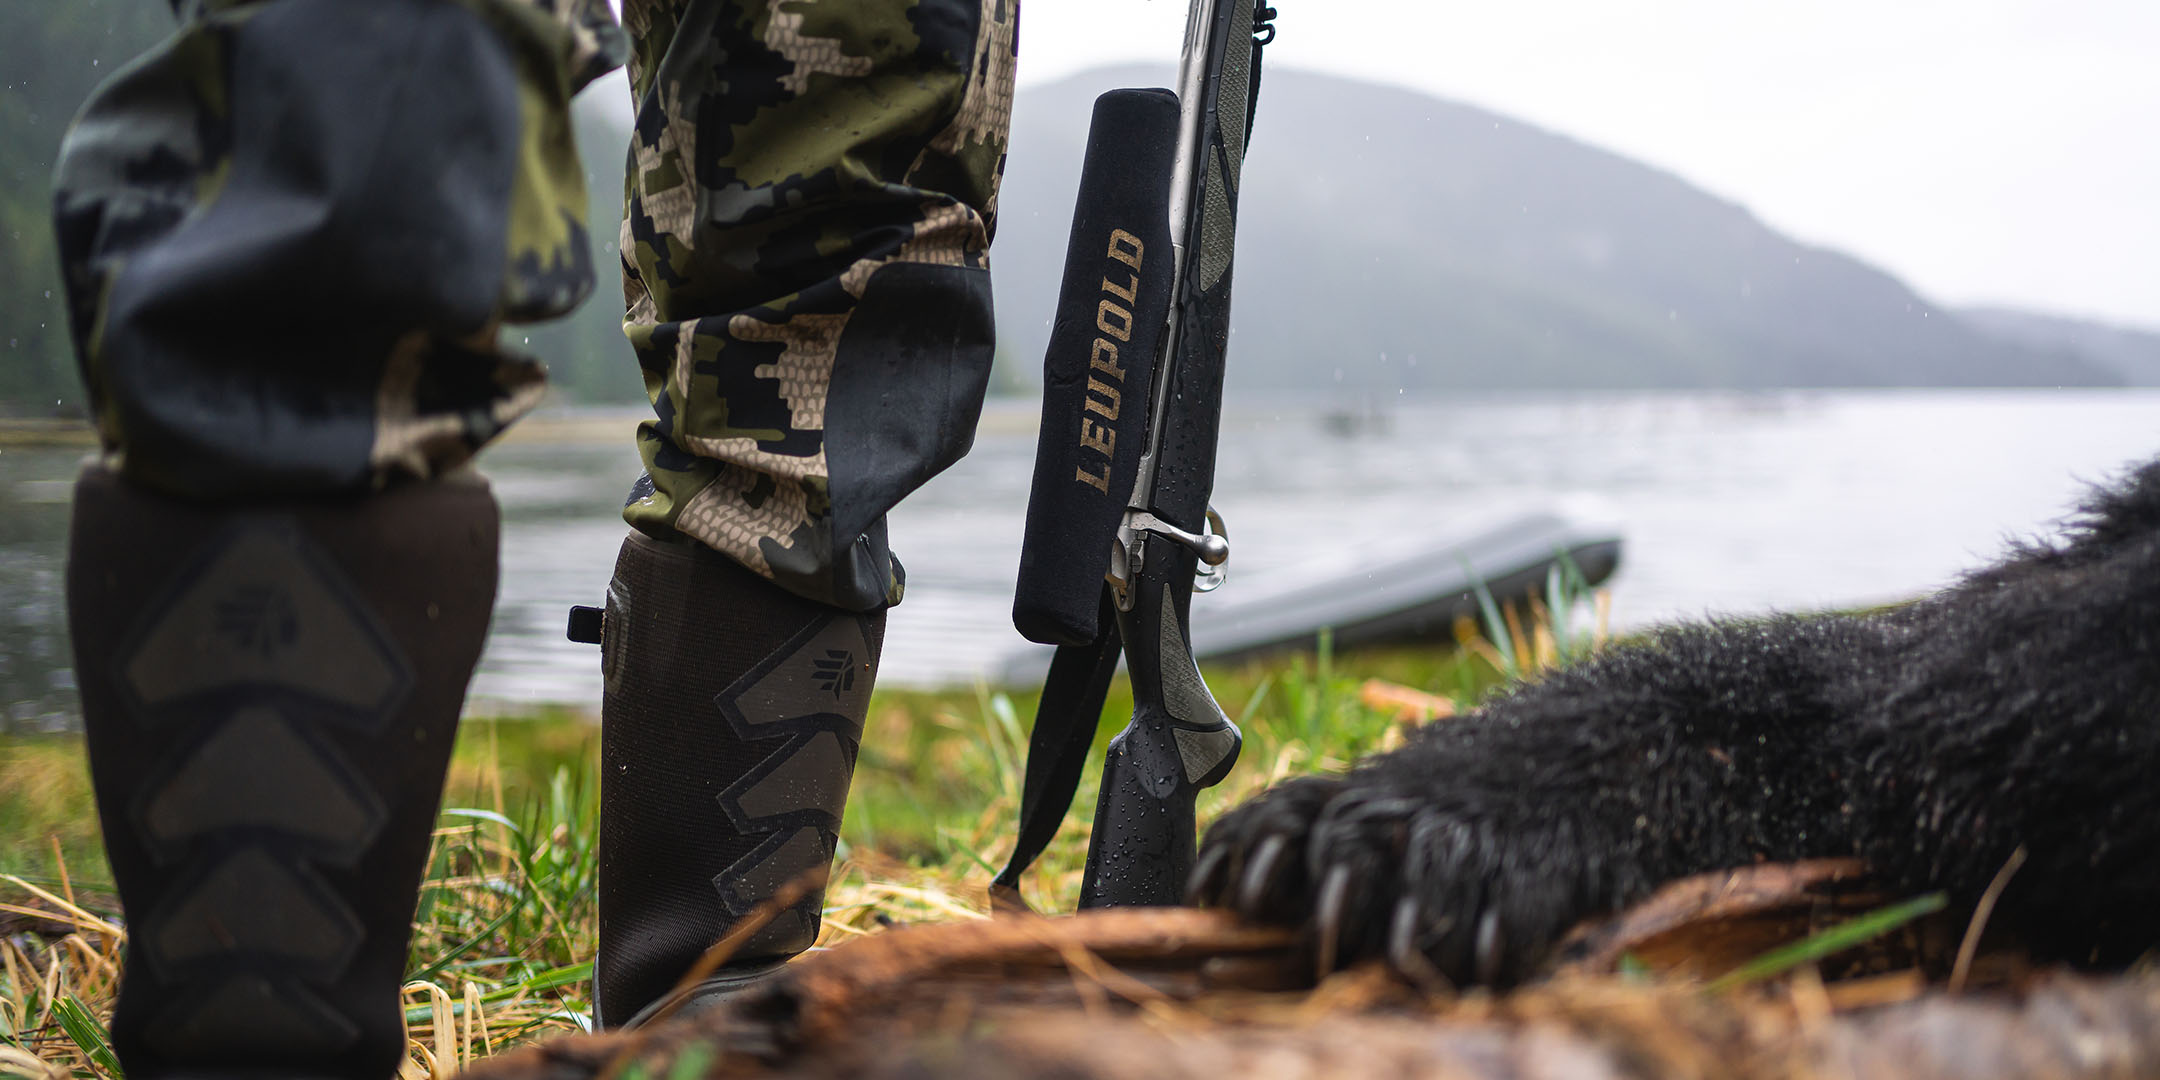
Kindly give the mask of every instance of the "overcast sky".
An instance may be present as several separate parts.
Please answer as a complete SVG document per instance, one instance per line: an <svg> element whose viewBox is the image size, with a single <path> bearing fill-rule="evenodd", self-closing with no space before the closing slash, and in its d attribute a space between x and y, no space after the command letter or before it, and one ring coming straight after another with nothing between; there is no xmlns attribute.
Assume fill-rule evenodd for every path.
<svg viewBox="0 0 2160 1080"><path fill-rule="evenodd" d="M1885 267L1940 301L2008 303L2160 327L2160 0L1635 0L1278 0L1280 35L1268 61L1412 87L1479 105L1668 169L1709 190L1744 203L1772 225L1806 241L1844 249ZM1024 0L1020 67L1022 88L1099 64L1132 59L1174 60L1184 22L1184 0Z"/></svg>

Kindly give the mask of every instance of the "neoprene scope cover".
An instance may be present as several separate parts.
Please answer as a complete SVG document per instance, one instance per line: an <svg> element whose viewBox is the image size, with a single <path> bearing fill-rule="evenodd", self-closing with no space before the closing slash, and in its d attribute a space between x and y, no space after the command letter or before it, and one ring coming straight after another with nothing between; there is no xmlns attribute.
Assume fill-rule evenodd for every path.
<svg viewBox="0 0 2160 1080"><path fill-rule="evenodd" d="M1043 411L1013 614L1015 627L1030 640L1050 644L1086 644L1098 636L1099 599L1119 521L1132 493L1148 435L1151 391L1167 318L1175 268L1168 222L1168 201L1180 110L1175 93L1162 89L1119 89L1101 95L1095 105L1053 329L1045 357Z"/></svg>

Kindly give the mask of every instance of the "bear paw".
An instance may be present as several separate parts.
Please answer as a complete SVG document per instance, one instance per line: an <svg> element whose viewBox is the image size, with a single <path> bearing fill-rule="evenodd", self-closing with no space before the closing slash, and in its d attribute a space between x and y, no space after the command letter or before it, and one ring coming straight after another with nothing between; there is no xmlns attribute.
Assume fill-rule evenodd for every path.
<svg viewBox="0 0 2160 1080"><path fill-rule="evenodd" d="M1322 975L1364 960L1381 959L1414 982L1442 977L1455 984L1512 985L1535 973L1561 934L1583 917L1608 907L1591 881L1600 860L1585 858L1586 828L1554 813L1556 807L1516 801L1511 814L1435 787L1414 789L1355 775L1347 778L1304 778L1288 781L1228 813L1209 831L1188 883L1188 902L1229 908L1252 920L1298 926L1316 972Z"/></svg>

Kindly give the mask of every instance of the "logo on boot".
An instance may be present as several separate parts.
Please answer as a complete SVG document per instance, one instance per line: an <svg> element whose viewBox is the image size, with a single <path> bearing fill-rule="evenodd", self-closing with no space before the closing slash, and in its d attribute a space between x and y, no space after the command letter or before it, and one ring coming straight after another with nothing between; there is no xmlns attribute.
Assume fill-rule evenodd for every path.
<svg viewBox="0 0 2160 1080"><path fill-rule="evenodd" d="M852 652L839 650L827 650L824 658L813 661L814 671L813 678L819 688L837 698L852 689L855 676L855 665Z"/></svg>
<svg viewBox="0 0 2160 1080"><path fill-rule="evenodd" d="M279 651L292 646L299 636L298 616L291 598L281 589L272 584L249 583L240 585L216 601L214 607L214 631L242 651L254 651L267 660Z"/></svg>

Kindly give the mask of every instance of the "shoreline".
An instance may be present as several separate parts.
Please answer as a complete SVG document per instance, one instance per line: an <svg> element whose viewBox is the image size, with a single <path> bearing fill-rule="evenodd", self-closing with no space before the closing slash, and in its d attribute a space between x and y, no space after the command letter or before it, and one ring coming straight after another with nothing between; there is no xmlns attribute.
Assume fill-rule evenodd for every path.
<svg viewBox="0 0 2160 1080"><path fill-rule="evenodd" d="M88 420L41 418L0 418L0 450L11 448L93 448L98 444L95 432Z"/></svg>

